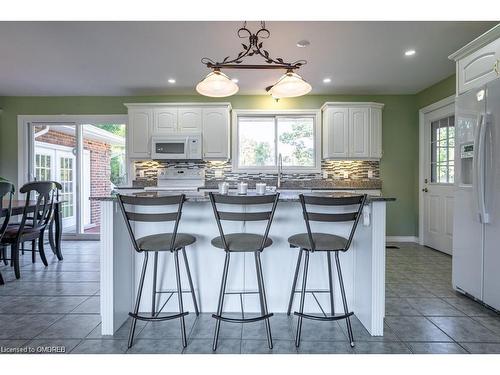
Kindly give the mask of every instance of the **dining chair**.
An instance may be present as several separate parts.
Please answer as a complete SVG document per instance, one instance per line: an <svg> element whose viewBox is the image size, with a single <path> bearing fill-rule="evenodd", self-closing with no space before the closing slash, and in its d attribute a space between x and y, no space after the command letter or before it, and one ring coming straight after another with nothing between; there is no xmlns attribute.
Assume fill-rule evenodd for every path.
<svg viewBox="0 0 500 375"><path fill-rule="evenodd" d="M8 226L11 214L12 206L12 201L15 190L14 186L12 183L4 181L0 181L0 218L1 222L0 229L0 244L6 230ZM5 264L7 260L5 247L0 245L1 255ZM4 285L4 280L0 271L0 285ZM4 200L7 195L7 205L4 209Z"/></svg>
<svg viewBox="0 0 500 375"><path fill-rule="evenodd" d="M37 181L27 183L20 188L19 192L26 195L22 218L19 224L8 225L0 243L11 246L11 261L13 265L16 278L20 279L20 269L19 248L22 243L30 241L32 244L32 260L34 263L36 250L36 243L38 240L38 250L41 259L44 265L49 266L45 254L43 236L52 216L56 186L54 182L50 181ZM31 201L34 197L34 202Z"/></svg>

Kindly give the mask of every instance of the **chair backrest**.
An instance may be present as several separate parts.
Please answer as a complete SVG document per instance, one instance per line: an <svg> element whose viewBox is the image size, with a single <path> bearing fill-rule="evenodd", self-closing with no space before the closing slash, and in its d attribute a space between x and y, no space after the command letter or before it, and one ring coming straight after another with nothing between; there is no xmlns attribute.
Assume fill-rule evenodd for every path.
<svg viewBox="0 0 500 375"><path fill-rule="evenodd" d="M350 246L366 200L367 194L338 197L328 196L308 195L300 194L299 197L303 210L303 214L312 251L315 251L315 245L313 239L310 221L321 222L353 222L345 250L347 250ZM308 205L315 206L333 206L340 207L357 206L354 211L330 213L318 212L314 212L308 209Z"/></svg>
<svg viewBox="0 0 500 375"><path fill-rule="evenodd" d="M266 195L229 195L217 194L210 192L209 194L217 224L225 250L229 251L221 221L267 221L265 231L261 245L260 250L263 249L267 239L274 215L279 198L279 193ZM254 212L235 212L223 211L218 209L218 204L235 205L267 205L272 204L271 209L269 210Z"/></svg>
<svg viewBox="0 0 500 375"><path fill-rule="evenodd" d="M15 191L15 187L12 183L5 181L0 181L0 222L2 223L0 226L0 240L1 240L5 231L10 220L11 213L12 207L12 202ZM4 199L6 199L8 204L4 207Z"/></svg>
<svg viewBox="0 0 500 375"><path fill-rule="evenodd" d="M18 234L22 233L27 221L30 228L41 230L45 228L49 223L52 216L56 186L55 182L49 181L37 181L33 182L30 182L22 186L19 190L20 193L26 194L26 203L24 208L19 231ZM35 198L35 206L32 210L32 198Z"/></svg>
<svg viewBox="0 0 500 375"><path fill-rule="evenodd" d="M134 231L132 229L131 222L168 222L173 221L174 225L171 239L170 250L174 250L174 246L178 228L181 217L183 204L185 200L185 194L164 196L134 196L118 194L117 197L125 222L135 250L139 252L141 251L137 243ZM135 212L135 208L141 206L175 206L176 210L171 210L167 212L143 213Z"/></svg>

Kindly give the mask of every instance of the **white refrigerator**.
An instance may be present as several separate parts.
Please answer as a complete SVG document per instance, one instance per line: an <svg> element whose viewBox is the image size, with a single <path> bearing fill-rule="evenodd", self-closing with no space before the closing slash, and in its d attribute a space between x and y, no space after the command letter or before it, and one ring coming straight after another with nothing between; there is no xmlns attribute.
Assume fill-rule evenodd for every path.
<svg viewBox="0 0 500 375"><path fill-rule="evenodd" d="M452 281L454 288L471 296L500 311L500 78L484 86L459 96L456 100L455 117L455 187L452 272Z"/></svg>

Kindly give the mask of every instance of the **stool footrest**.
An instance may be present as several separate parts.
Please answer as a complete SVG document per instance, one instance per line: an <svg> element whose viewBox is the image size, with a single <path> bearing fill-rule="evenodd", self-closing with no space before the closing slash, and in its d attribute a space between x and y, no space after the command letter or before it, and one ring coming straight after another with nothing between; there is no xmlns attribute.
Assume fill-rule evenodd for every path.
<svg viewBox="0 0 500 375"><path fill-rule="evenodd" d="M294 312L294 315L299 316L306 319L316 320L325 321L333 321L338 320L345 319L353 315L354 313L355 312L350 312L346 314L341 314L330 316L320 316L307 314L296 312Z"/></svg>
<svg viewBox="0 0 500 375"><path fill-rule="evenodd" d="M233 323L250 323L259 321L270 318L275 314L271 313L270 313L265 315L257 317L251 318L231 318L220 316L212 313L212 317L218 320Z"/></svg>
<svg viewBox="0 0 500 375"><path fill-rule="evenodd" d="M189 314L189 312L185 312L172 315L159 317L143 316L138 314L134 314L130 312L129 311L129 316L135 319L143 321L163 321L175 319L183 317Z"/></svg>

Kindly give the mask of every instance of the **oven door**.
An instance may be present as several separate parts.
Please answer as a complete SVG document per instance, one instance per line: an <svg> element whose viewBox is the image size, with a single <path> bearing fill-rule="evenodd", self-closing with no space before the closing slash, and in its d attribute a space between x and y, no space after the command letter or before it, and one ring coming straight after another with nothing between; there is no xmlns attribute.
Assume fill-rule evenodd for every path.
<svg viewBox="0 0 500 375"><path fill-rule="evenodd" d="M152 148L151 159L188 159L188 137L171 137L173 138L152 139Z"/></svg>

